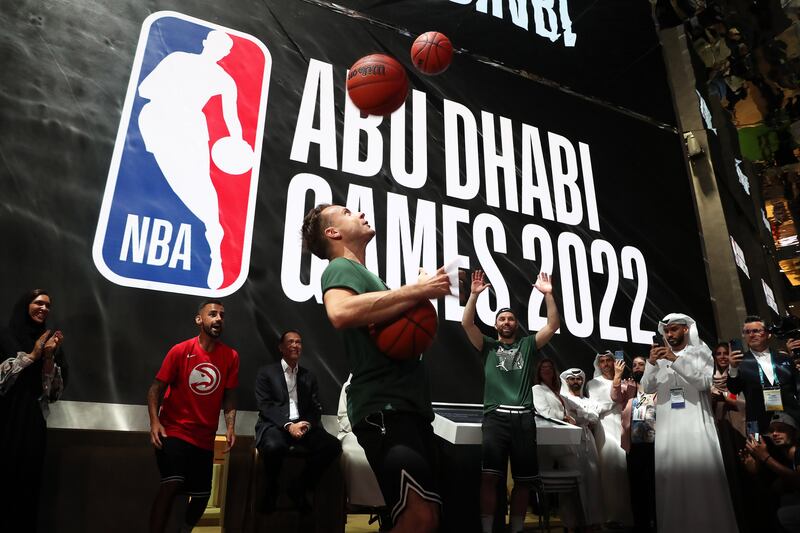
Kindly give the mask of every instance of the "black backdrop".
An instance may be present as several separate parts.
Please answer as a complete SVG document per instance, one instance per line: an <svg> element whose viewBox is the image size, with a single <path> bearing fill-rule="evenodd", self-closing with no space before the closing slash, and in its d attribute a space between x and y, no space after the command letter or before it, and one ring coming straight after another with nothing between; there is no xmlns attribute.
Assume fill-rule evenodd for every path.
<svg viewBox="0 0 800 533"><path fill-rule="evenodd" d="M590 282L591 314L562 319L562 330L545 351L563 366L580 366L589 371L597 348L625 348L628 354L644 353L646 332L630 343L632 329L653 330L658 317L680 310L696 317L707 342L713 341L714 328L693 205L678 135L658 124L674 122L660 54L647 3L569 1L577 41L572 49L515 26L508 18L498 19L456 2L343 2L357 12L341 12L321 2L240 1L230 4L187 2L5 2L0 19L5 30L0 37L0 172L0 235L7 251L0 265L0 310L8 309L24 288L45 287L54 295L51 324L64 330L73 372L65 399L139 404L169 346L196 333L192 320L198 297L118 286L102 277L92 261L92 245L115 139L142 22L152 11L173 10L255 36L267 45L273 60L248 280L226 300L227 326L224 339L241 353L240 408L253 409L252 385L258 366L276 358L277 335L286 328L298 328L304 335L303 363L318 374L325 411L333 413L340 386L348 371L340 342L315 298L295 302L283 289L281 267L289 183L299 172L317 175L331 187L334 202L344 203L352 185L372 189L378 273L387 275L386 255L399 244L387 238L386 202L389 192L407 198L412 233L419 200L431 202L435 213L436 264L443 264L445 242L477 265L475 220L497 222L497 233L486 236L486 250L501 249L500 236L504 235L506 253L490 252L526 328L530 284L541 266L542 249L535 247L537 260L526 259L523 227L532 223L545 229L555 246L563 232L588 251L595 241L606 240L617 260L626 246L639 250L646 263L648 287L641 319L631 311L643 276L640 268L625 280L620 262L612 264L619 286L606 296L609 276L582 267L571 254L572 267L562 271L567 255L555 252L556 293L563 317L564 274L569 271L577 294L581 275ZM363 177L320 166L319 150L312 144L307 163L289 159L309 64L316 61L333 65L338 165L341 169L345 73L356 58L374 52L392 53L409 69L412 88L427 96L427 141L427 181L422 188L403 187L389 169L390 120L381 123L384 157L379 175ZM592 228L585 215L577 226L543 219L538 201L533 217L506 208L503 172L499 170L500 206L488 205L483 160L482 110L494 116L496 143L500 146L501 116L511 120L518 190L522 163L522 123L539 128L548 177L551 173L548 132L564 137L578 151L579 142L589 146L599 219ZM455 319L447 320L440 301L440 330L427 356L435 401L481 401L482 367ZM466 201L446 194L444 107L461 104L477 120L480 184L478 195ZM449 33L459 49L448 72L432 79L413 72L407 55L412 39L402 29L415 33L435 28ZM627 342L600 335L598 325L603 298L614 298L609 323L623 329ZM406 108L406 158L411 167L411 96ZM445 227L452 213L464 214L455 239ZM312 283L307 255L298 274L301 283ZM513 71L515 67L546 79L537 81ZM577 321L589 324L589 330L575 334ZM459 148L463 183L466 149ZM579 310L587 296L572 298ZM366 137L362 135L361 156L366 156ZM307 194L305 209L315 201ZM504 69L483 57L508 65Z"/></svg>

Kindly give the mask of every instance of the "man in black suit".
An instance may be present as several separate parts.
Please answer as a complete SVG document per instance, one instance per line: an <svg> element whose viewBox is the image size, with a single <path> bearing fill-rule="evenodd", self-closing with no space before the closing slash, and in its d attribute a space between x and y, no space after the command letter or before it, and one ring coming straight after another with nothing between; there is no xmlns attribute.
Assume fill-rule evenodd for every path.
<svg viewBox="0 0 800 533"><path fill-rule="evenodd" d="M303 510L308 508L305 492L314 488L325 470L341 453L341 445L337 438L327 433L321 424L322 407L318 399L318 387L316 379L312 373L298 364L302 351L302 341L299 331L289 329L281 336L279 348L282 358L280 362L266 365L259 370L256 381L255 392L259 415L259 419L256 425L256 445L266 469L267 489L265 508L267 512L274 510L278 492L278 477L285 456L290 447L304 448L308 453L304 470L298 483L289 488L289 494L296 506Z"/></svg>
<svg viewBox="0 0 800 533"><path fill-rule="evenodd" d="M743 391L745 396L746 418L748 422L757 421L759 434L767 434L770 420L775 411L785 411L794 417L800 416L800 405L797 398L797 385L800 379L791 359L769 348L770 333L766 329L764 321L758 316L747 316L743 328L743 337L749 349L748 352L732 351L730 359L730 367L728 379L728 390L735 395Z"/></svg>

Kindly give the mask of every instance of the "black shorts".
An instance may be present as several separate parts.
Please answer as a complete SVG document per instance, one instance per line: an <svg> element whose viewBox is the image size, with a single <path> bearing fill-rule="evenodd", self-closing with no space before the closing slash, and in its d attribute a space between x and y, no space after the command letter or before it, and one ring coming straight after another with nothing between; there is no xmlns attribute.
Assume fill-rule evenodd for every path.
<svg viewBox="0 0 800 533"><path fill-rule="evenodd" d="M532 410L528 410L511 413L499 412L495 410L485 414L482 423L482 472L505 476L510 453L512 476L516 482L532 482L538 478L539 472L537 450L535 416Z"/></svg>
<svg viewBox="0 0 800 533"><path fill-rule="evenodd" d="M431 423L422 416L414 413L378 412L370 415L353 427L353 431L365 453L383 494L384 499L394 523L406 507L408 490L412 489L424 499L441 505L441 497L438 492L436 480L436 472L437 468L435 440Z"/></svg>
<svg viewBox="0 0 800 533"><path fill-rule="evenodd" d="M210 496L212 480L213 451L197 447L181 439L173 437L162 438L162 449L156 449L156 458L161 477L161 483L178 482L183 483L182 492L193 497L206 497Z"/></svg>

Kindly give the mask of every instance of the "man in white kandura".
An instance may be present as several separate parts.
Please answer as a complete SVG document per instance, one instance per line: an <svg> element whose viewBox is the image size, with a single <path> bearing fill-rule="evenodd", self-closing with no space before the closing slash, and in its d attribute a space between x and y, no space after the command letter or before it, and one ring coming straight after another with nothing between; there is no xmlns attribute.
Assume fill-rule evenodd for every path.
<svg viewBox="0 0 800 533"><path fill-rule="evenodd" d="M622 410L620 405L611 399L611 392L614 375L614 354L607 350L596 355L594 362L594 378L587 383L588 395L600 405L600 423L595 428L594 434L599 455L603 498L604 522L619 526L630 526L633 522L630 501L629 483L627 473L626 453L621 444L622 428L621 414Z"/></svg>
<svg viewBox="0 0 800 533"><path fill-rule="evenodd" d="M652 345L641 383L646 394L657 392L656 415L658 430L655 442L655 461L657 530L662 533L684 533L705 531L738 532L710 401L710 392L714 364L710 349L699 338L696 322L687 315L672 312L658 323L658 330L668 342L666 346Z"/></svg>
<svg viewBox="0 0 800 533"><path fill-rule="evenodd" d="M210 263L207 281L209 288L216 289L222 285L224 277L220 250L224 232L219 220L219 200L210 175L209 131L203 109L213 96L220 95L224 120L230 136L236 139L242 139L242 129L237 110L237 87L235 81L217 62L229 54L233 46L232 38L222 31L212 30L203 42L203 51L198 54L179 51L167 55L147 76L140 84L138 90L140 97L150 100L141 110L138 121L139 128L147 151L152 153L166 180L177 196L206 227L205 235L210 249Z"/></svg>
<svg viewBox="0 0 800 533"><path fill-rule="evenodd" d="M599 530L603 515L598 452L592 430L599 424L600 405L593 399L584 395L585 373L580 368L571 368L561 373L561 396L564 400L568 415L583 429L582 441L574 450L573 458L566 461L565 468L577 470L582 474L579 486L582 509L577 508L569 495L565 495L567 499L562 507L564 524L571 529L583 526L590 531ZM577 518L581 510L583 517L582 522Z"/></svg>

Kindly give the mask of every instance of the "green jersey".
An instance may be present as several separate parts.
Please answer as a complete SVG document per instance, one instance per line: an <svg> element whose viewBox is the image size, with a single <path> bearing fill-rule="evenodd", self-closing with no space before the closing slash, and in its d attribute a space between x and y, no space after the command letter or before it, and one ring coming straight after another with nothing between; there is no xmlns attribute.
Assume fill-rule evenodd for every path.
<svg viewBox="0 0 800 533"><path fill-rule="evenodd" d="M391 359L380 351L370 336L367 326L343 329L345 349L349 365L353 375L348 393L348 416L354 426L371 413L379 411L416 412L430 421L433 417L427 373L422 358L404 361ZM330 289L337 288L349 289L358 294L388 290L384 282L360 263L341 257L330 261L321 278L323 293Z"/></svg>
<svg viewBox="0 0 800 533"><path fill-rule="evenodd" d="M532 390L533 359L536 352L535 335L529 335L517 340L512 344L506 344L486 336L483 337L483 347L480 353L485 359L484 413L488 413L501 405L512 406L533 407Z"/></svg>

